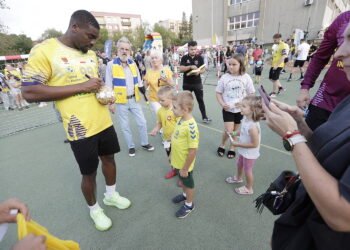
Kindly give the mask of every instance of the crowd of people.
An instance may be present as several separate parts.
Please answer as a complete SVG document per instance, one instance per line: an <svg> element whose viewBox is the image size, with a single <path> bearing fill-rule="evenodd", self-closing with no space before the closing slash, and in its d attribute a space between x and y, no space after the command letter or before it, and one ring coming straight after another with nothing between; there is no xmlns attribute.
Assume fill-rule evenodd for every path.
<svg viewBox="0 0 350 250"><path fill-rule="evenodd" d="M255 82L260 83L260 76L268 56L261 46L247 47L244 42L233 48L228 47L221 48L214 53L204 50L201 55L197 53L197 43L193 41L188 42L188 53L178 57L171 54L169 50L164 53L151 49L144 56L137 51L132 57L132 44L124 36L117 41L115 57L109 59L102 52L97 56L91 49L99 35L99 25L89 11L80 10L73 13L67 31L62 37L49 39L34 47L22 77L21 97L17 97L20 106L22 98L30 102L54 101L60 116L82 177L81 188L89 210L90 216L96 228L102 232L112 227L112 221L100 206L96 194L96 176L100 160L106 185L103 201L104 205L127 210L132 202L117 191L116 180L116 162L114 155L120 151L118 138L110 115L116 113L131 158L136 155L138 148L151 152L155 148L148 142L148 135L155 136L161 132L165 152L168 156L170 168L164 178L179 177L178 185L182 187L182 192L172 198L172 202L183 204L175 214L176 218L186 218L195 208L195 190L194 171L200 136L197 123L192 114L195 95L201 114L203 123L210 123L203 97L203 85L201 76L211 64L220 71L218 83L215 89L217 101L222 108L223 132L217 151L219 157L225 156L227 139L230 143L226 156L230 159L237 158L237 169L224 180L230 184L241 184L233 190L239 195L254 195L254 164L260 155L261 133L260 121L264 116L269 127L283 139L286 150L291 152L302 180L294 200L286 211L275 223L272 238L272 249L345 249L350 241L350 212L349 157L350 121L347 114L350 103L350 11L341 14L325 33L325 37L318 50L312 50L305 40L293 48L293 40L283 42L281 34L274 34L269 77L273 84L270 97L274 97L284 90L279 80L280 75L289 59L295 59L289 78L295 73L296 68L300 69L301 91L297 99L298 108L269 98L266 103L256 93L253 80L247 72L250 65L256 77ZM148 134L146 121L140 102L142 97L147 98L146 89L148 89L148 100L157 118L155 127ZM308 91L313 85L319 73L333 55L334 60L311 104ZM106 105L100 104L95 95L104 85L113 90L116 98ZM173 80L172 65L177 63L183 76L183 90L179 91ZM140 147L135 144L130 126L129 111L136 122L140 138ZM14 86L16 79L10 68L5 80ZM304 63L312 56L309 67L304 76ZM40 245L44 239L33 238ZM306 119L304 110L308 105L309 109ZM64 58L55 56L57 53L64 54ZM26 213L26 209L20 208L20 212Z"/></svg>

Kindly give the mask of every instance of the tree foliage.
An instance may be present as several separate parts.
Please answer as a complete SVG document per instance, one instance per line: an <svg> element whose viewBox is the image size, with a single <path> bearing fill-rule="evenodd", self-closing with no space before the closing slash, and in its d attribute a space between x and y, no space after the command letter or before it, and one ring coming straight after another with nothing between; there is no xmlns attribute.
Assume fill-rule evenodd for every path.
<svg viewBox="0 0 350 250"><path fill-rule="evenodd" d="M0 33L0 45L1 43L0 50L0 55L9 55L24 54L28 54L33 46L33 42L32 42L31 38L30 38L23 34L19 35L12 34L8 35L9 34Z"/></svg>
<svg viewBox="0 0 350 250"><path fill-rule="evenodd" d="M42 41L50 38L54 38L62 36L63 34L62 32L57 30L53 28L48 28L50 29L46 29L43 33L40 38L41 41L42 39Z"/></svg>

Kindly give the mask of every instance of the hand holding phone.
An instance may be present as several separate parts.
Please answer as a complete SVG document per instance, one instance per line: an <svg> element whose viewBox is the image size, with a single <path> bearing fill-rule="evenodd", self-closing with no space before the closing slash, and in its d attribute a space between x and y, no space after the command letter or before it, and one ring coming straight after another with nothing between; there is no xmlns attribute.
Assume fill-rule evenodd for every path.
<svg viewBox="0 0 350 250"><path fill-rule="evenodd" d="M258 92L259 90L260 95L262 98L266 106L268 107L270 103L271 99L267 93L266 92L263 86L261 85L262 86L258 87Z"/></svg>

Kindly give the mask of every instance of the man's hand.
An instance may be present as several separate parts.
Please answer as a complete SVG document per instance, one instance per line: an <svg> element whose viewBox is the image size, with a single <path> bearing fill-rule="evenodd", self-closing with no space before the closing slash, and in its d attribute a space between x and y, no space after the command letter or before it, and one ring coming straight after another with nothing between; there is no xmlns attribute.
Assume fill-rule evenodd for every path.
<svg viewBox="0 0 350 250"><path fill-rule="evenodd" d="M30 216L28 207L21 201L15 198L13 198L1 203L0 204L0 223L4 222L11 223L15 223L17 215L15 214L10 214L10 212L12 209L16 209L20 211L19 212L23 214L24 218L28 221L30 220Z"/></svg>
<svg viewBox="0 0 350 250"><path fill-rule="evenodd" d="M99 78L91 78L86 82L82 83L83 89L82 93L83 92L90 92L99 90L103 85L103 81Z"/></svg>
<svg viewBox="0 0 350 250"><path fill-rule="evenodd" d="M44 243L46 239L46 237L44 236L37 236L33 234L30 234L28 235L13 246L12 250L42 250L46 249L46 247Z"/></svg>
<svg viewBox="0 0 350 250"><path fill-rule="evenodd" d="M184 169L180 169L179 172L180 176L184 178L187 178L188 176L188 171Z"/></svg>
<svg viewBox="0 0 350 250"><path fill-rule="evenodd" d="M114 104L110 104L109 106L108 104L109 111L113 114L115 114L115 105Z"/></svg>
<svg viewBox="0 0 350 250"><path fill-rule="evenodd" d="M190 68L192 70L196 70L197 68L197 66L195 65L191 65Z"/></svg>
<svg viewBox="0 0 350 250"><path fill-rule="evenodd" d="M296 102L298 107L302 109L306 109L308 105L309 105L311 100L310 96L309 91L308 89L301 89L298 96L297 97Z"/></svg>

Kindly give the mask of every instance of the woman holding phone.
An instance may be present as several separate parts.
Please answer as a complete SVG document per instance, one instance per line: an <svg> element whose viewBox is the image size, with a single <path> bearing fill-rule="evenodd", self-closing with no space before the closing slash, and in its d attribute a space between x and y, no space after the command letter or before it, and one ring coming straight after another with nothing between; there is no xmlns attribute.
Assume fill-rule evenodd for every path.
<svg viewBox="0 0 350 250"><path fill-rule="evenodd" d="M151 50L150 54L151 60L151 69L147 70L146 74L144 78L144 87L147 89L149 85L149 100L152 107L157 116L158 110L161 106L158 101L157 93L160 87L167 85L174 86L172 78L173 74L169 67L164 67L162 63L163 59L161 51L157 50Z"/></svg>
<svg viewBox="0 0 350 250"><path fill-rule="evenodd" d="M286 211L275 221L272 239L272 249L296 249L300 250L305 249L348 249L350 244L350 122L349 112L350 107L350 95L338 105L325 123L312 132L305 122L303 112L297 107L292 107L274 100L267 106L263 104L268 126L283 138L285 148L292 154L302 181L296 193L296 198ZM350 84L350 26L348 24L344 34L344 41L333 56L337 60L341 60L344 66L344 72Z"/></svg>

